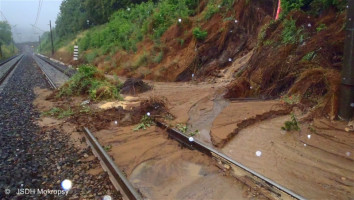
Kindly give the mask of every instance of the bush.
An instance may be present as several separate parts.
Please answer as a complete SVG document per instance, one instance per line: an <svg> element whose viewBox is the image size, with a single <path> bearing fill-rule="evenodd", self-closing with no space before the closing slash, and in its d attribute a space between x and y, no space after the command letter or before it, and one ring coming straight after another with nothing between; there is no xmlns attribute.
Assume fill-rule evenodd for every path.
<svg viewBox="0 0 354 200"><path fill-rule="evenodd" d="M219 8L218 5L210 3L210 4L207 5L206 10L204 15L204 19L207 20L211 18L214 14L219 12Z"/></svg>
<svg viewBox="0 0 354 200"><path fill-rule="evenodd" d="M304 38L302 37L305 37L301 34L303 30L302 28L297 29L296 25L296 21L292 19L286 19L285 21L284 19L283 25L284 27L282 33L282 43L285 44L294 44L298 42L298 40L303 40Z"/></svg>
<svg viewBox="0 0 354 200"><path fill-rule="evenodd" d="M207 31L202 30L202 29L198 27L193 29L193 33L194 37L198 40L205 40L208 34Z"/></svg>
<svg viewBox="0 0 354 200"><path fill-rule="evenodd" d="M46 116L55 117L59 119L61 119L69 117L73 115L75 113L70 109L72 108L70 108L66 110L62 109L63 108L54 107L53 108L47 111L42 113L43 116Z"/></svg>
<svg viewBox="0 0 354 200"><path fill-rule="evenodd" d="M156 63L160 63L162 61L164 53L163 52L164 51L159 52L158 55L152 60Z"/></svg>
<svg viewBox="0 0 354 200"><path fill-rule="evenodd" d="M291 116L291 121L286 121L283 127L281 127L282 130L289 131L295 130L296 131L300 131L300 126L299 128L298 122L296 118L294 113L292 113Z"/></svg>
<svg viewBox="0 0 354 200"><path fill-rule="evenodd" d="M59 97L68 96L84 95L88 95L92 100L111 99L119 99L121 98L119 93L121 85L118 81L111 81L106 79L102 73L98 71L96 67L87 65L82 65L84 66L80 66L78 72L64 85L60 88L58 93Z"/></svg>
<svg viewBox="0 0 354 200"><path fill-rule="evenodd" d="M317 32L319 32L328 28L327 27L325 24L320 24L316 29Z"/></svg>

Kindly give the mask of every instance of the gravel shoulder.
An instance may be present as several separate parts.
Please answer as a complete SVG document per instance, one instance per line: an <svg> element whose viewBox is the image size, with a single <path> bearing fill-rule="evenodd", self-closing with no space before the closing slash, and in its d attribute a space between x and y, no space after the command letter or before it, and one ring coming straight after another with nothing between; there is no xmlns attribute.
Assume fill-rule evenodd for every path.
<svg viewBox="0 0 354 200"><path fill-rule="evenodd" d="M103 172L92 173L91 169L99 168L99 161L95 159L87 148L78 149L70 141L70 136L55 129L40 129L35 121L40 118L40 113L31 105L36 96L34 92L34 88L49 88L39 68L33 65L33 60L29 54L26 54L7 83L0 95L0 188L0 199L101 199L105 195L109 195L116 199L120 199L120 194L116 192L109 180L107 174ZM62 191L61 182L66 179L72 180L73 186L67 195L57 195ZM20 194L21 192L25 193L25 189L31 189L29 194ZM41 195L38 189L45 192ZM10 191L10 194L6 194L5 191Z"/></svg>

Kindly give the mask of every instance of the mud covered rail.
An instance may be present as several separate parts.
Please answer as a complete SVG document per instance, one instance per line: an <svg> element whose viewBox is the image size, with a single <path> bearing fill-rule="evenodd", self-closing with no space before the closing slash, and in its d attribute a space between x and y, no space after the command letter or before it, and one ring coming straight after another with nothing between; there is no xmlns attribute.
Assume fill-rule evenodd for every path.
<svg viewBox="0 0 354 200"><path fill-rule="evenodd" d="M199 141L194 139L192 140L187 136L175 129L171 128L167 125L159 121L155 120L157 126L161 128L166 130L170 138L172 138L189 148L197 150L213 158L217 161L219 166L230 172L232 176L233 176L250 187L259 189L261 193L271 199L280 199L284 200L291 199L295 199L304 200L305 198L280 185L256 172L248 168L240 163L233 160L224 154L219 152L216 150L207 146Z"/></svg>
<svg viewBox="0 0 354 200"><path fill-rule="evenodd" d="M88 129L89 128L84 127L84 132L87 139L86 141L87 141L96 157L98 157L101 162L101 165L105 171L107 171L109 175L111 181L117 190L121 191L123 196L127 199L134 200L138 200L143 199L141 196L130 183L123 173L116 165L112 160L93 135Z"/></svg>
<svg viewBox="0 0 354 200"><path fill-rule="evenodd" d="M103 169L108 173L110 180L117 191L120 191L124 199L135 200L142 200L142 197L135 189L130 183L123 173L112 160L110 157L102 147L97 140L89 130L88 128L84 127L83 129L86 139L87 144L91 147L92 151L96 157L100 160L100 163ZM50 85L53 89L57 89L57 87L47 74L40 68ZM53 66L53 63L47 62L49 65ZM59 71L63 73L60 69Z"/></svg>

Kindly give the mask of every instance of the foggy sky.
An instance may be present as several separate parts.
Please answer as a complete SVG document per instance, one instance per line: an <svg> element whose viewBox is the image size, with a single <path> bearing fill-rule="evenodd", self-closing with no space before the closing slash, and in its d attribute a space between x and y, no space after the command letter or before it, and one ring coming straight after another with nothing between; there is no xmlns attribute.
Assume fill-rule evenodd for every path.
<svg viewBox="0 0 354 200"><path fill-rule="evenodd" d="M39 0L0 0L0 10L5 16L8 21L12 26L16 25L12 30L15 42L19 42L38 41L38 36L42 34L43 32L37 29L33 28L31 24L34 24L36 19L39 2ZM59 13L60 4L64 0L43 0L42 6L40 14L37 25L41 30L45 31L49 31L49 20L53 21L52 22L52 27L54 27L56 18ZM0 20L3 21L4 20L0 13Z"/></svg>

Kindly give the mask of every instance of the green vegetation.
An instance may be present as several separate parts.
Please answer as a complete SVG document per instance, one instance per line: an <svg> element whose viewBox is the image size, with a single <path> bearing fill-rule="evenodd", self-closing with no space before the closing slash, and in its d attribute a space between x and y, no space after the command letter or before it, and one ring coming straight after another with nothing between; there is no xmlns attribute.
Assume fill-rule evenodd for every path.
<svg viewBox="0 0 354 200"><path fill-rule="evenodd" d="M319 32L328 28L327 27L325 24L320 24L316 29L317 32Z"/></svg>
<svg viewBox="0 0 354 200"><path fill-rule="evenodd" d="M15 52L15 48L13 49L12 43L13 41L11 29L11 27L8 23L4 21L0 21L0 42L1 50L0 59L6 58L12 56Z"/></svg>
<svg viewBox="0 0 354 200"><path fill-rule="evenodd" d="M94 0L89 0L82 2L82 0L67 0L62 3L60 10L61 11L56 22L56 26L53 32L55 50L66 45L70 46L69 50L72 51L73 44L70 44L75 38L81 52L88 50L95 50L96 56L105 55L113 51L114 52L121 50L137 52L137 43L141 41L145 38L150 38L157 42L166 30L179 19L183 20L194 14L199 0L164 0L156 1L137 0L131 1L125 0L121 1L115 0L103 0L98 3ZM49 33L47 32L41 36L41 52L46 53L50 52L51 47L50 42ZM85 56L86 62L92 62L93 54ZM75 35L80 33L79 38ZM89 31L81 32L86 29Z"/></svg>
<svg viewBox="0 0 354 200"><path fill-rule="evenodd" d="M206 39L204 38L206 38L208 34L207 31L205 31L198 27L197 27L193 29L193 34L196 39L201 41L204 40Z"/></svg>
<svg viewBox="0 0 354 200"><path fill-rule="evenodd" d="M104 148L103 149L107 152L111 151L112 147L112 145L106 145L102 147Z"/></svg>
<svg viewBox="0 0 354 200"><path fill-rule="evenodd" d="M312 126L311 125L307 128L309 129L311 133L316 134L317 133L316 129Z"/></svg>
<svg viewBox="0 0 354 200"><path fill-rule="evenodd" d="M265 40L263 43L264 46L269 46L273 44L275 42L271 40Z"/></svg>
<svg viewBox="0 0 354 200"><path fill-rule="evenodd" d="M280 128L285 131L290 131L294 130L296 131L300 131L300 128L298 122L294 113L291 114L291 119L290 121L286 121L283 127Z"/></svg>
<svg viewBox="0 0 354 200"><path fill-rule="evenodd" d="M102 48L107 50L103 53L110 51L114 46L127 51L137 51L137 43L143 40L144 37L148 36L155 40L159 40L163 33L174 23L176 23L178 18L185 18L194 13L194 9L197 1L189 0L163 0L156 4L151 1L139 4L133 4L127 9L120 9L111 16L109 22L104 26L92 28L83 38L79 39L79 45L81 50L85 50L95 48Z"/></svg>
<svg viewBox="0 0 354 200"><path fill-rule="evenodd" d="M205 14L204 15L204 19L207 20L211 18L214 14L219 12L219 8L218 5L214 4L208 4L206 8Z"/></svg>
<svg viewBox="0 0 354 200"><path fill-rule="evenodd" d="M303 57L302 60L311 61L316 55L317 54L313 51L310 52Z"/></svg>
<svg viewBox="0 0 354 200"><path fill-rule="evenodd" d="M303 41L303 37L302 33L303 29L301 28L297 28L296 25L296 21L292 19L289 20L287 19L283 21L283 24L284 28L282 32L282 43L285 44L294 44L298 42L300 39L300 43L302 39Z"/></svg>
<svg viewBox="0 0 354 200"><path fill-rule="evenodd" d="M299 103L300 101L300 95L297 95L289 96L286 95L284 96L280 99L283 99L281 100L290 105L294 105Z"/></svg>
<svg viewBox="0 0 354 200"><path fill-rule="evenodd" d="M177 124L176 127L179 131L185 134L186 133L188 129L186 125L184 124Z"/></svg>
<svg viewBox="0 0 354 200"><path fill-rule="evenodd" d="M194 136L198 134L199 134L199 130L195 130L194 132L189 133L190 136Z"/></svg>
<svg viewBox="0 0 354 200"><path fill-rule="evenodd" d="M137 131L142 129L145 130L149 127L150 127L155 124L151 117L147 115L144 115L141 120L139 124L132 130Z"/></svg>
<svg viewBox="0 0 354 200"><path fill-rule="evenodd" d="M163 52L162 50L161 52L159 52L153 60L155 63L160 63L162 61L164 53Z"/></svg>
<svg viewBox="0 0 354 200"><path fill-rule="evenodd" d="M61 108L55 107L53 107L53 108L47 111L42 113L43 116L46 116L55 117L59 119L61 119L69 117L73 115L75 113L70 109L72 108L66 109L67 110Z"/></svg>
<svg viewBox="0 0 354 200"><path fill-rule="evenodd" d="M59 93L59 97L67 96L84 95L88 95L92 100L111 99L120 99L119 91L121 86L119 82L115 81L107 80L102 73L98 71L96 67L85 65L80 66L78 71L65 85L60 88Z"/></svg>
<svg viewBox="0 0 354 200"><path fill-rule="evenodd" d="M282 7L283 11L282 12L282 16L286 16L290 11L295 10L311 10L311 14L316 14L316 15L322 11L328 9L330 6L339 10L343 10L345 7L347 1L343 0L284 0L280 3L282 3Z"/></svg>

